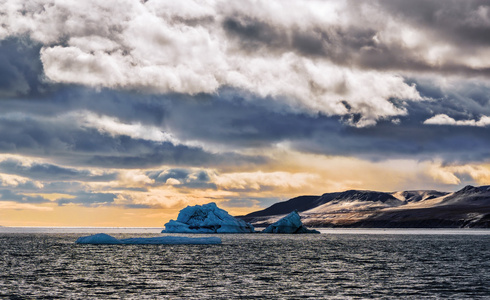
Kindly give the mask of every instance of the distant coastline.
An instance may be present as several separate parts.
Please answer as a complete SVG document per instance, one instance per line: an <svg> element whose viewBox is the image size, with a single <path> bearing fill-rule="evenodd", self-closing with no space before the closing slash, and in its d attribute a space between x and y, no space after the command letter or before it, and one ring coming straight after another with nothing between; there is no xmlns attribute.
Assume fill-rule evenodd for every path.
<svg viewBox="0 0 490 300"><path fill-rule="evenodd" d="M452 193L430 190L420 190L402 191L389 193L383 192L360 190L350 190L342 192L328 193L318 196L300 196L283 202L277 203L263 210L254 212L247 215L237 217L258 226L266 226L274 222L289 211L298 210L305 225L314 228L490 228L490 186L467 186L460 190Z"/></svg>

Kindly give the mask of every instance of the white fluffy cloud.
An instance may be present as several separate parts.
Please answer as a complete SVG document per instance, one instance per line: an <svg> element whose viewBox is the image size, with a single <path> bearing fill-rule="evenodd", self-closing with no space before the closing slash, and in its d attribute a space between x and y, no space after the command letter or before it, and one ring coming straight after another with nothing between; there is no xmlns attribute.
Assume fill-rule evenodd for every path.
<svg viewBox="0 0 490 300"><path fill-rule="evenodd" d="M140 139L158 142L170 142L174 144L179 144L180 142L170 134L155 126L147 126L140 123L132 123L128 124L120 121L116 118L107 116L101 116L88 111L76 111L60 116L59 119L68 119L77 121L80 127L93 128L100 132L114 136L126 135L134 139Z"/></svg>
<svg viewBox="0 0 490 300"><path fill-rule="evenodd" d="M490 125L490 117L486 116L482 116L479 121L475 120L456 120L444 114L439 114L424 121L423 123L429 125L445 125L462 126L466 126L485 127Z"/></svg>
<svg viewBox="0 0 490 300"><path fill-rule="evenodd" d="M0 39L12 35L26 34L44 45L40 54L47 77L54 82L82 84L97 87L126 88L161 93L173 92L193 94L202 92L213 93L225 85L249 91L262 97L271 97L290 110L315 114L319 112L330 115L361 114L361 119L351 125L365 126L374 124L377 119L406 114L405 110L392 104L390 98L417 100L421 99L414 87L406 84L401 76L394 72L378 72L337 64L325 58L313 57L289 49L281 52L269 51L242 51L238 41L224 31L223 22L232 16L241 15L289 34L298 28L304 32L314 31L316 27L328 32L332 26L348 27L357 21L351 7L343 1L284 2L280 1L243 1L232 3L220 1L148 1L144 3L137 1L56 1L52 0L24 1L13 0L2 3L4 14L0 14ZM361 13L364 21L369 20ZM368 26L377 25L374 21Z"/></svg>
<svg viewBox="0 0 490 300"><path fill-rule="evenodd" d="M175 92L189 94L218 92L220 87L234 87L277 102L279 108L302 113L351 116L343 119L350 125L361 127L375 124L377 120L407 114L403 104L396 106L389 100L396 99L418 101L422 99L415 87L405 82L404 77L421 71L426 74L489 75L490 57L485 37L490 29L489 6L471 2L467 6L453 1L445 5L432 5L407 9L405 1L373 1L361 3L341 0L321 1L248 0L231 2L223 0L142 1L132 0L114 1L3 0L0 11L0 39L17 35L26 35L43 45L40 54L46 76L54 82L82 84L90 86L141 90L156 93ZM460 12L460 18L454 19L455 12Z"/></svg>

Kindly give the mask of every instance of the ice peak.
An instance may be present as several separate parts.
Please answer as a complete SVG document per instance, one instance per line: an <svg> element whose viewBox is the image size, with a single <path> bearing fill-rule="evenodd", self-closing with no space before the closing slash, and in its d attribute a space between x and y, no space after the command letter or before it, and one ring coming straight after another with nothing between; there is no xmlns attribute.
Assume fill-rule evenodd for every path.
<svg viewBox="0 0 490 300"><path fill-rule="evenodd" d="M202 205L188 206L180 211L176 221L172 220L165 224L165 230L161 232L174 233L245 233L254 232L254 229L252 225L242 220L237 219L230 215L224 210L220 208L213 202Z"/></svg>

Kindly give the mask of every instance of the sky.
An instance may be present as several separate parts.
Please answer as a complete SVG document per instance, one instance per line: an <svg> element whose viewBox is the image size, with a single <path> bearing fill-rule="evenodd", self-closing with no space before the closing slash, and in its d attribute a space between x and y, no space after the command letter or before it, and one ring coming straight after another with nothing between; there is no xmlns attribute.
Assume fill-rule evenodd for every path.
<svg viewBox="0 0 490 300"><path fill-rule="evenodd" d="M490 185L490 1L378 0L369 1L213 0L147 1L125 0L87 1L0 0L0 226L139 226L160 227L186 206L214 202L234 215L245 214L300 195L315 195L352 189L391 191L422 189L455 191L466 185Z"/></svg>

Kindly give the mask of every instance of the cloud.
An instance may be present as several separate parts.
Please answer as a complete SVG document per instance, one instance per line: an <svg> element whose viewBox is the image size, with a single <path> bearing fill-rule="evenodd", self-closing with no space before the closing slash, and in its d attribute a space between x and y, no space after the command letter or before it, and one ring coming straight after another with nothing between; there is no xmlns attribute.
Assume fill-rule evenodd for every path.
<svg viewBox="0 0 490 300"><path fill-rule="evenodd" d="M405 78L415 74L489 77L490 55L485 38L489 33L488 6L479 1L448 1L443 5L436 1L427 1L410 8L402 1L376 1L359 4L351 1L243 1L231 4L223 1L203 2L188 0L178 4L167 1L126 1L122 4L71 1L60 3L48 0L21 2L13 0L5 3L5 13L0 19L2 26L0 37L13 38L24 35L37 44L28 54L38 53L37 62L42 61L43 70L38 66L32 70L53 82L157 93L178 93L192 95L216 93L227 87L244 90L266 101L276 103L276 109L289 112L344 116L345 125L359 127L373 126L380 120L407 115L406 103L394 105L392 99L419 101L426 99ZM5 70L15 82L6 87L10 93L24 93L30 88L18 71L5 65ZM152 132L152 138L163 139L162 133ZM136 124L124 124L134 126L130 130L134 133ZM18 64L19 58L9 60Z"/></svg>
<svg viewBox="0 0 490 300"><path fill-rule="evenodd" d="M133 188L143 187L146 186L154 184L154 180L148 177L144 172L137 170L126 170L118 172L120 173L118 177L117 184L121 187L126 188L124 189Z"/></svg>
<svg viewBox="0 0 490 300"><path fill-rule="evenodd" d="M423 1L419 0L413 1L410 5L404 1L400 0L391 1L384 0L378 1L387 12L416 27L428 30L437 39L447 40L448 42L459 43L461 48L468 48L482 46L488 46L490 42L484 37L490 28L489 7L487 1L473 0L462 2L455 0L446 1L443 6L436 0Z"/></svg>
<svg viewBox="0 0 490 300"><path fill-rule="evenodd" d="M435 179L440 181L444 183L456 185L457 184L461 184L463 181L466 185L469 181L471 184L486 185L490 185L490 166L487 164L456 164L444 165L439 162L437 162L429 166L428 170L428 174Z"/></svg>
<svg viewBox="0 0 490 300"><path fill-rule="evenodd" d="M170 134L155 126L144 125L138 122L129 124L123 123L117 119L112 117L102 115L102 116L97 115L89 111L75 111L59 117L62 118L67 118L79 122L79 126L83 128L93 128L104 134L108 134L114 137L119 136L128 136L134 139L140 139L157 142L169 142L175 144L179 144L180 142Z"/></svg>
<svg viewBox="0 0 490 300"><path fill-rule="evenodd" d="M221 189L235 191L249 191L254 190L256 191L274 189L278 190L296 189L302 187L308 186L313 180L317 179L317 175L313 174L305 173L272 172L266 172L259 171L255 172L230 173L218 175L214 180L217 186Z"/></svg>
<svg viewBox="0 0 490 300"><path fill-rule="evenodd" d="M14 153L42 157L50 157L56 152L56 158L61 164L65 164L82 166L136 168L165 165L164 164L191 166L261 164L266 162L266 157L245 155L226 151L214 153L188 140L181 141L161 125L146 124L153 104L147 106L136 98L127 98L129 105L118 110L114 110L112 114L122 114L121 118L97 114L84 110L71 111L70 102L62 102L65 107L65 111L55 105L58 103L45 103L44 111L53 106L59 113L54 115L36 111L36 105L30 106L33 100L21 101L12 100L4 113L0 113L0 133L2 137L0 148L4 153ZM105 103L99 104L95 101L84 104L89 106L94 103L93 109L103 111L112 106ZM123 121L133 106L137 107L131 118L138 121ZM158 109L165 111L164 104L159 104ZM76 102L77 95L71 95Z"/></svg>
<svg viewBox="0 0 490 300"><path fill-rule="evenodd" d="M58 180L65 181L75 180L82 181L90 181L94 182L101 181L110 181L116 179L116 174L107 172L95 172L85 169L67 168L45 163L36 163L28 160L24 160L9 158L0 161L0 172L11 174L44 181L54 181Z"/></svg>
<svg viewBox="0 0 490 300"><path fill-rule="evenodd" d="M20 97L34 96L50 90L50 86L47 82L43 75L43 68L39 54L41 45L26 37L9 37L0 41L0 99Z"/></svg>
<svg viewBox="0 0 490 300"><path fill-rule="evenodd" d="M3 105L0 115L0 182L2 201L21 204L57 203L65 209L80 206L104 206L108 208L162 208L176 211L184 205L214 201L233 206L256 208L305 193L335 191L351 188L388 189L450 186L485 182L488 178L486 165L490 152L490 99L488 34L490 29L488 4L483 1L418 1L408 4L404 1L275 1L135 1L8 1L3 2L0 17L0 97Z"/></svg>
<svg viewBox="0 0 490 300"><path fill-rule="evenodd" d="M399 74L378 72L344 63L353 59L348 55L373 45L377 28L360 29L349 22L358 21L356 10L337 1L327 3L315 1L303 3L288 2L289 7L279 2L247 2L229 5L222 1L203 3L189 0L179 6L165 1L125 1L123 10L120 4L89 2L80 3L75 1L60 3L47 0L43 3L27 2L20 8L14 0L5 4L6 14L0 20L4 28L4 36L26 35L43 45L40 54L46 76L53 82L135 90L160 93L174 92L195 95L201 93L214 93L227 86L246 90L261 97L278 102L289 110L315 114L319 112L329 115L360 114L360 120L353 125L360 126L374 125L377 119L406 114L405 109L392 106L388 99L395 98L421 101L413 86L407 85ZM337 10L345 11L347 24L340 26L321 17L320 12L340 20ZM274 15L279 7L292 19L287 21ZM266 45L264 49L258 52L244 51L247 47L255 49L257 43ZM362 15L362 19L369 23L369 16ZM246 41L253 41L247 45L242 44Z"/></svg>
<svg viewBox="0 0 490 300"><path fill-rule="evenodd" d="M67 165L88 168L96 167L119 168L157 168L163 165L172 165L176 167L239 168L251 170L272 160L265 149L275 148L279 144L288 144L293 150L330 155L350 155L371 159L380 159L387 157L429 159L435 155L448 160L481 160L488 156L488 141L485 127L458 126L449 132L442 126L428 126L422 123L437 114L444 114L460 120L479 120L481 115L490 115L490 107L487 101L490 88L483 80L441 80L424 77L410 79L423 97L431 97L432 101L401 103L392 99L392 106L404 108L406 115L391 119L378 121L376 125L362 128L355 128L346 123L355 123L361 120L359 115L353 114L342 117L306 114L282 110L277 103L269 102L243 91L229 88L220 90L219 94L181 95L143 95L107 90L96 91L84 88L64 88L38 99L19 99L5 100L0 118L0 147L4 153L16 153L31 156L50 158L56 153L55 165Z"/></svg>
<svg viewBox="0 0 490 300"><path fill-rule="evenodd" d="M424 76L407 79L409 84L414 84L419 94L433 100L421 102L408 102L391 100L392 106L405 110L406 114L395 119L378 120L375 126L357 128L352 126L361 121L361 116L355 113L341 117L300 113L281 109L280 103L268 101L242 90L227 88L220 90L218 94L202 94L191 96L182 94L162 95L144 95L103 89L99 91L78 87L65 87L39 98L4 100L0 117L0 148L5 153L16 153L29 156L51 158L56 154L53 165L66 165L87 168L99 167L116 168L157 168L163 165L171 165L175 167L236 168L252 170L271 161L268 149L287 143L293 150L330 155L351 155L375 160L387 157L430 159L435 155L444 160L477 161L487 158L489 145L485 127L457 126L449 132L442 126L428 126L423 122L439 114L445 114L457 120L479 120L482 115L490 116L488 93L490 86L482 79L440 79Z"/></svg>
<svg viewBox="0 0 490 300"><path fill-rule="evenodd" d="M79 192L72 196L76 197L62 198L55 201L61 206L68 204L80 204L86 206L92 206L111 205L117 197L117 195L112 193L108 193L86 192Z"/></svg>
<svg viewBox="0 0 490 300"><path fill-rule="evenodd" d="M163 184L172 186L177 188L196 189L211 189L216 190L217 188L216 184L211 180L209 173L211 171L195 169L186 169L178 168L176 169L169 169L161 171L152 171L148 172L148 176L154 180L158 185Z"/></svg>
<svg viewBox="0 0 490 300"><path fill-rule="evenodd" d="M50 207L45 207L37 205L26 203L21 203L9 201L0 201L0 209L5 210L13 209L16 210L24 210L45 211L51 211L54 209Z"/></svg>
<svg viewBox="0 0 490 300"><path fill-rule="evenodd" d="M490 166L487 164L476 165L474 164L468 164L466 165L452 165L446 167L447 170L461 177L465 175L469 175L477 184L482 185L490 185Z"/></svg>
<svg viewBox="0 0 490 300"><path fill-rule="evenodd" d="M431 125L443 125L466 126L470 126L485 127L489 125L490 125L490 117L486 116L482 116L479 121L473 120L456 120L444 114L439 114L437 115L424 121L424 124Z"/></svg>
<svg viewBox="0 0 490 300"><path fill-rule="evenodd" d="M5 201L9 202L28 203L45 203L50 201L48 200L43 197L39 196L35 196L25 195L21 193L17 193L17 191L8 189L0 189L0 202L4 202Z"/></svg>
<svg viewBox="0 0 490 300"><path fill-rule="evenodd" d="M282 53L293 51L303 56L321 58L337 64L356 68L406 72L419 72L484 75L488 75L488 60L484 58L488 50L478 42L490 31L486 21L485 8L479 1L468 1L463 4L453 1L447 2L442 6L439 2L429 1L410 7L401 1L373 1L360 4L354 1L331 1L287 2L287 8L281 7L281 3L260 1L253 4L244 1L231 6L225 14L223 26L230 39L235 40L245 52L274 53ZM278 9L282 9L280 16L274 15ZM464 43L460 40L456 37L464 38ZM483 22L473 22L478 19ZM465 16L461 22L461 15Z"/></svg>
<svg viewBox="0 0 490 300"><path fill-rule="evenodd" d="M39 181L33 181L28 178L16 175L4 174L0 174L0 186L5 187L14 187L19 190L29 189L33 190L40 189L44 188L44 185Z"/></svg>
<svg viewBox="0 0 490 300"><path fill-rule="evenodd" d="M444 168L443 168L439 165L430 165L428 168L427 172L434 180L450 185L456 185L461 183L461 180L452 172Z"/></svg>

